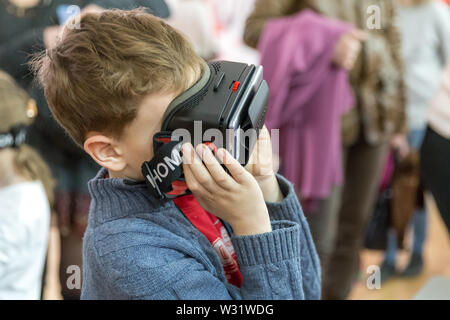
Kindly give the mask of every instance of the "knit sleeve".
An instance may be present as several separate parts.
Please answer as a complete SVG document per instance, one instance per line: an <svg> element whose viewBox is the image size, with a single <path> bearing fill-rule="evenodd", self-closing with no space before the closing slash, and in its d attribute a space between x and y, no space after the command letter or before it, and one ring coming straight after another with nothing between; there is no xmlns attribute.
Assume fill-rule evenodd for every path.
<svg viewBox="0 0 450 320"><path fill-rule="evenodd" d="M285 197L283 201L279 203L267 203L268 210L272 221L289 221L294 222L299 225L300 233L298 246L301 254L300 269L303 279L303 286L305 289L305 299L320 299L321 273L320 261L313 241L308 222L305 217L295 191L291 183L279 174L277 177L280 188Z"/></svg>
<svg viewBox="0 0 450 320"><path fill-rule="evenodd" d="M303 276L300 265L301 251L299 247L300 227L294 223L286 221L274 222L272 232L258 235L231 237L243 279L241 289L223 281L220 276L215 275L213 271L206 268L200 262L187 257L177 261L173 261L172 266L179 265L180 273L176 274L167 269L158 270L156 274L172 274L173 283L160 292L142 298L160 299L203 300L277 300L306 299Z"/></svg>
<svg viewBox="0 0 450 320"><path fill-rule="evenodd" d="M316 276L311 273L312 269L305 269L303 260L309 259L308 252L301 249L303 235L301 226L290 221L273 221L272 226L273 232L258 235L239 237L232 237L233 245L235 249L243 279L241 294L244 299L263 300L269 300L281 299L285 300L298 299L320 299L320 286Z"/></svg>

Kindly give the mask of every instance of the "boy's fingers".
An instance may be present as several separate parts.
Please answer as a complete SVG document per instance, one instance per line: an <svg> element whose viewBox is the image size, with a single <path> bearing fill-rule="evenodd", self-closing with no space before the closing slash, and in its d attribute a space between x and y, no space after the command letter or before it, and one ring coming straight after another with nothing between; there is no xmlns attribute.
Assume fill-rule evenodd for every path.
<svg viewBox="0 0 450 320"><path fill-rule="evenodd" d="M210 193L197 181L188 164L183 164L183 170L186 182L188 189L194 193L194 195L201 196L210 196Z"/></svg>
<svg viewBox="0 0 450 320"><path fill-rule="evenodd" d="M257 141L254 148L247 165L245 168L249 171L254 175L265 175L258 171L265 171L264 167L268 167L272 168L272 144L271 137L265 125L260 133Z"/></svg>
<svg viewBox="0 0 450 320"><path fill-rule="evenodd" d="M270 134L266 126L267 125L264 125L260 132L259 139L264 140L269 140L271 139Z"/></svg>
<svg viewBox="0 0 450 320"><path fill-rule="evenodd" d="M203 144L199 144L196 149L201 158L205 164L215 182L222 187L226 189L230 189L235 186L235 181L228 175L207 146Z"/></svg>
<svg viewBox="0 0 450 320"><path fill-rule="evenodd" d="M222 148L217 151L217 155L219 159L223 162L226 167L230 172L232 176L235 180L237 182L240 184L246 181L247 177L248 171L246 171L244 167L236 160L233 157L228 151Z"/></svg>
<svg viewBox="0 0 450 320"><path fill-rule="evenodd" d="M183 164L188 164L190 165L194 163L194 154L192 145L190 143L186 143L182 145L182 149L181 150L182 152Z"/></svg>
<svg viewBox="0 0 450 320"><path fill-rule="evenodd" d="M192 173L198 183L203 187L208 190L213 190L216 186L209 172L195 151L191 144L185 144L182 148L183 154L183 158L187 160L185 163Z"/></svg>

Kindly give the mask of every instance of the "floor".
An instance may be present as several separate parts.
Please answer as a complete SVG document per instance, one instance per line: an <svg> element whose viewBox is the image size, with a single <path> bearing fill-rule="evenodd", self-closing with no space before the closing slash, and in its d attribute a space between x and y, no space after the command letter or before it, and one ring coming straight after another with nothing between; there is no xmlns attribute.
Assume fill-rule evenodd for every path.
<svg viewBox="0 0 450 320"><path fill-rule="evenodd" d="M424 251L425 259L425 267L423 273L419 276L414 278L406 279L399 277L394 278L383 284L379 290L369 290L366 285L367 276L360 276L361 280L356 284L351 294L350 299L368 300L388 299L386 300L409 299L414 297L423 286L434 276L442 276L450 278L450 239L447 231L432 201L427 199L429 216L428 233ZM380 264L383 258L383 252L364 250L361 254L361 270L367 270L368 266ZM397 268L400 270L405 267L408 262L409 256L408 252L403 252L399 255Z"/></svg>
<svg viewBox="0 0 450 320"><path fill-rule="evenodd" d="M422 287L434 276L444 276L450 278L450 239L446 229L434 205L430 199L426 199L430 214L429 216L428 233L427 241L425 245L425 267L424 271L420 276L410 279L394 278L382 285L380 289L368 289L366 285L367 273L363 272L370 266L379 264L383 256L382 252L363 250L361 253L361 268L360 281L356 283L352 292L349 298L354 300L403 299L412 299ZM59 249L59 238L58 229L52 225L50 239L50 247L48 259L48 270L45 289L44 290L44 299L54 300L61 299L58 277ZM408 252L403 252L399 255L398 268L401 269L408 263Z"/></svg>

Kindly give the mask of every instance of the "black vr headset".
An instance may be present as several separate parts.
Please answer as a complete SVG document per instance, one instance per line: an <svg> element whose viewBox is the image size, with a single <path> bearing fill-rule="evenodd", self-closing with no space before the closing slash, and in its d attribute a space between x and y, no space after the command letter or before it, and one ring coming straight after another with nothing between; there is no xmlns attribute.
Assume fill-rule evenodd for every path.
<svg viewBox="0 0 450 320"><path fill-rule="evenodd" d="M182 162L180 151L183 143L190 142L195 146L201 143L213 143L215 147L224 147L243 165L247 164L260 130L264 126L269 91L267 83L263 79L263 70L262 66L257 66L225 61L218 61L209 64L201 78L196 84L173 100L168 107L163 117L162 130L153 137L154 153L154 158L150 161L142 163L142 171L151 194L160 199L173 198L185 194L187 190L182 170Z"/></svg>

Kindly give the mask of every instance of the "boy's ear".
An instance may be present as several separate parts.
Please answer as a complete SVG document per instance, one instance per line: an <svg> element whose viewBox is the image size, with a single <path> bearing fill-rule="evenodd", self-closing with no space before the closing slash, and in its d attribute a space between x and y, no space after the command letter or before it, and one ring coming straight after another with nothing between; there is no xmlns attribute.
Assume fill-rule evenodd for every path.
<svg viewBox="0 0 450 320"><path fill-rule="evenodd" d="M112 138L99 134L93 134L88 137L84 144L84 149L99 165L108 169L112 171L119 172L125 169L127 164L122 152L120 148L117 146Z"/></svg>

